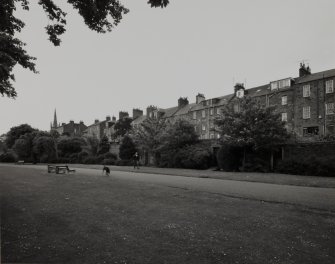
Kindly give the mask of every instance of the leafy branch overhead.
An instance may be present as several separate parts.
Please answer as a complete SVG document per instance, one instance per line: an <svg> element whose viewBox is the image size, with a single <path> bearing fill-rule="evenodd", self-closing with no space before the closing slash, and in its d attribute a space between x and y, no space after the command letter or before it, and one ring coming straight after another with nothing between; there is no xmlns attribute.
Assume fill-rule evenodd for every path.
<svg viewBox="0 0 335 264"><path fill-rule="evenodd" d="M29 10L29 0L1 0L0 5L0 94L14 99L17 95L16 91L12 83L15 79L14 74L12 73L14 66L18 64L36 73L35 62L36 58L30 56L24 48L26 44L14 37L16 32L20 32L26 23L14 16L15 11L20 5L23 10ZM117 0L66 0L83 18L85 23L90 29L99 33L111 32L113 28L119 24L123 16L130 11ZM49 23L45 28L50 41L56 46L59 46L61 42L60 36L66 31L66 13L60 7L56 5L55 0L39 0L38 3L43 9L49 19ZM149 0L148 3L151 7L165 7L169 4L169 0Z"/></svg>

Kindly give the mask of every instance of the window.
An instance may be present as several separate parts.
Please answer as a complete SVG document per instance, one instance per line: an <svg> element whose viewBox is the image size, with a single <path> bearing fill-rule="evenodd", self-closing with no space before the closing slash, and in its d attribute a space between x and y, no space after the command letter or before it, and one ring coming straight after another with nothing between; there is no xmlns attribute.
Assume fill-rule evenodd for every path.
<svg viewBox="0 0 335 264"><path fill-rule="evenodd" d="M220 109L218 107L216 110L217 115L218 114L220 114Z"/></svg>
<svg viewBox="0 0 335 264"><path fill-rule="evenodd" d="M214 139L214 134L212 132L210 135L210 139Z"/></svg>
<svg viewBox="0 0 335 264"><path fill-rule="evenodd" d="M282 113L281 116L282 121L287 122L287 113Z"/></svg>
<svg viewBox="0 0 335 264"><path fill-rule="evenodd" d="M307 137L308 136L318 135L319 133L319 127L307 127L303 128L303 136Z"/></svg>
<svg viewBox="0 0 335 264"><path fill-rule="evenodd" d="M206 126L204 125L202 125L202 131L205 131L206 130Z"/></svg>
<svg viewBox="0 0 335 264"><path fill-rule="evenodd" d="M289 78L285 79L276 81L270 83L271 89L271 90L275 90L279 88L279 89L287 87L290 87L291 85L291 79Z"/></svg>
<svg viewBox="0 0 335 264"><path fill-rule="evenodd" d="M328 103L324 106L326 106L326 115L329 115L334 114L334 103Z"/></svg>
<svg viewBox="0 0 335 264"><path fill-rule="evenodd" d="M210 115L213 115L214 111L214 109L212 107L210 110Z"/></svg>
<svg viewBox="0 0 335 264"><path fill-rule="evenodd" d="M326 93L333 93L334 91L333 80L330 80L326 81Z"/></svg>
<svg viewBox="0 0 335 264"><path fill-rule="evenodd" d="M278 89L278 82L272 82L271 85L271 90L275 90Z"/></svg>
<svg viewBox="0 0 335 264"><path fill-rule="evenodd" d="M206 116L206 114L205 110L202 110L202 118L205 118Z"/></svg>
<svg viewBox="0 0 335 264"><path fill-rule="evenodd" d="M197 132L197 126L194 126L194 131Z"/></svg>
<svg viewBox="0 0 335 264"><path fill-rule="evenodd" d="M303 119L307 119L310 118L310 107L309 106L307 107L303 107Z"/></svg>
<svg viewBox="0 0 335 264"><path fill-rule="evenodd" d="M220 138L220 134L217 134L217 138L219 139Z"/></svg>
<svg viewBox="0 0 335 264"><path fill-rule="evenodd" d="M310 85L304 85L303 88L303 97L310 97Z"/></svg>
<svg viewBox="0 0 335 264"><path fill-rule="evenodd" d="M237 91L236 95L238 98L242 98L244 95L244 91L245 90L241 89Z"/></svg>
<svg viewBox="0 0 335 264"><path fill-rule="evenodd" d="M282 98L282 105L287 105L287 96L282 96L281 100Z"/></svg>
<svg viewBox="0 0 335 264"><path fill-rule="evenodd" d="M194 110L193 115L193 119L196 119L196 112Z"/></svg>

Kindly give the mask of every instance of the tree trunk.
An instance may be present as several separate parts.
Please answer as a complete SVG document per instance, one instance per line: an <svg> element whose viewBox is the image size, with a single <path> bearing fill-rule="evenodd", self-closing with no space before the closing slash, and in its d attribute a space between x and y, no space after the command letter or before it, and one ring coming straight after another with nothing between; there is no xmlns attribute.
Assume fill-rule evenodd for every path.
<svg viewBox="0 0 335 264"><path fill-rule="evenodd" d="M271 150L270 163L270 170L273 171L274 167L274 157L273 150Z"/></svg>

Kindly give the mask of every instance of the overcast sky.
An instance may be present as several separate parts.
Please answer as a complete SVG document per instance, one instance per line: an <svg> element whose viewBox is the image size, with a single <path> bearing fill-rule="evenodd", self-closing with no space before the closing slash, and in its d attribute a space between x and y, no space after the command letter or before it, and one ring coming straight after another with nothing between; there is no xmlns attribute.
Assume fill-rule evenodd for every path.
<svg viewBox="0 0 335 264"><path fill-rule="evenodd" d="M102 120L108 115L117 117L120 110L132 113L132 108L145 109L149 104L164 108L175 106L180 96L186 97L193 103L197 93L204 93L207 99L233 93L233 82L246 82L247 88L265 84L278 79L298 76L299 61L305 60L314 72L335 68L335 0L329 0L197 0L171 0L171 4L165 9L152 9L146 4L147 0L120 0L131 10L113 32L101 35L89 30L84 24L81 17L66 4L64 6L67 13L68 26L60 47L55 47L48 41L44 29L48 22L40 6L33 3L29 12L18 10L18 16L26 22L26 26L20 36L27 44L26 48L31 55L37 57L37 67L40 73L35 74L18 66L15 69L16 80L14 84L19 95L15 100L0 96L0 134L7 132L12 126L27 123L40 130L49 130L55 107L59 122L82 121L87 125L92 124L96 118Z"/></svg>

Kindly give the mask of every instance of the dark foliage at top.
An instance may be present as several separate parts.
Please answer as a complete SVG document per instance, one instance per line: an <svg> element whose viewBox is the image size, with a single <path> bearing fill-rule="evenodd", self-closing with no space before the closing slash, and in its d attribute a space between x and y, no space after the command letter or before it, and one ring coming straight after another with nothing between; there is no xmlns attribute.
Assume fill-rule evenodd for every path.
<svg viewBox="0 0 335 264"><path fill-rule="evenodd" d="M12 84L15 79L13 72L14 65L18 64L36 73L35 62L36 58L30 56L24 48L26 44L14 37L15 33L20 32L25 25L23 21L14 16L14 12L20 5L22 9L29 10L29 0L1 0L0 5L0 95L15 98L17 95L16 91ZM66 0L83 18L85 23L90 29L100 33L110 32L113 28L119 24L123 16L130 11L117 0ZM61 42L60 37L66 30L66 13L57 5L55 0L39 0L38 4L42 7L50 22L45 27L49 39L55 46L59 46ZM149 0L148 3L152 7L165 7L170 2L167 0Z"/></svg>

